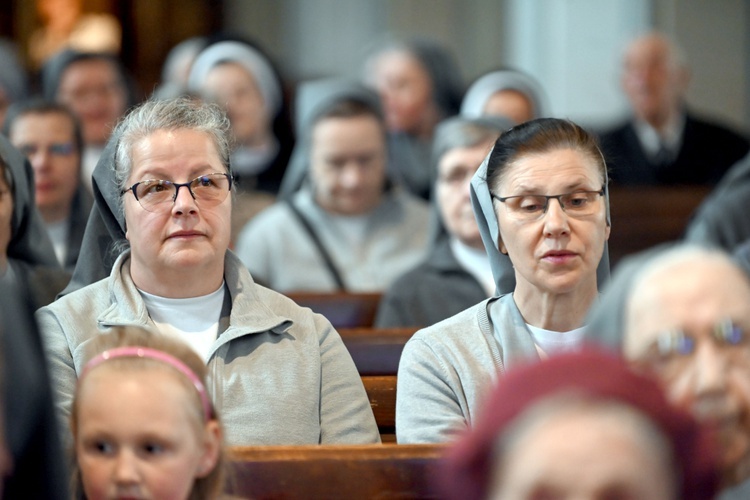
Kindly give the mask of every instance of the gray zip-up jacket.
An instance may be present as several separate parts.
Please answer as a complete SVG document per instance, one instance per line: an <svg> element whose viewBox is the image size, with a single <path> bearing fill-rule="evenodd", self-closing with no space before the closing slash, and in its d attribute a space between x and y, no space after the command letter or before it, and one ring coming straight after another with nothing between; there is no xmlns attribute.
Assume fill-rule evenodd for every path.
<svg viewBox="0 0 750 500"><path fill-rule="evenodd" d="M236 256L228 250L225 259L225 302L219 335L212 346L208 360L211 393L223 422L227 445L290 445L328 443L379 443L379 434L367 396L355 366L337 332L324 317L298 305L284 296L255 284L249 273ZM134 325L156 328L130 275L129 252L125 252L116 262L109 277L65 296L35 313L44 341L56 403L65 433L69 436L68 418L78 375L81 370L87 341L117 325Z"/></svg>

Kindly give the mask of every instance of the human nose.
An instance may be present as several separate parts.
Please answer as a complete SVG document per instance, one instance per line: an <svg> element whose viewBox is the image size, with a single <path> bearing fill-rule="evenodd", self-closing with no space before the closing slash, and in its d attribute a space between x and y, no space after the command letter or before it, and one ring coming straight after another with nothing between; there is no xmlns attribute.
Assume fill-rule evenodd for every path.
<svg viewBox="0 0 750 500"><path fill-rule="evenodd" d="M197 206L195 201L195 197L190 188L189 184L175 184L174 186L176 190L174 197L173 210L174 213L191 213L195 212ZM180 188L185 188L184 190Z"/></svg>
<svg viewBox="0 0 750 500"><path fill-rule="evenodd" d="M721 352L721 348L710 342L704 342L697 347L695 355L695 388L697 394L710 394L719 392L723 392L726 386L727 368L730 362Z"/></svg>
<svg viewBox="0 0 750 500"><path fill-rule="evenodd" d="M544 230L546 235L554 236L568 233L569 231L568 217L563 208L561 200L558 198L549 198L547 201L547 206L544 215Z"/></svg>
<svg viewBox="0 0 750 500"><path fill-rule="evenodd" d="M360 166L355 162L351 162L345 166L342 172L340 181L343 186L348 187L355 187L359 185L361 181L362 176L362 172Z"/></svg>
<svg viewBox="0 0 750 500"><path fill-rule="evenodd" d="M120 450L117 455L116 459L113 480L120 485L125 485L138 483L139 474L138 473L138 461L136 456L129 450Z"/></svg>
<svg viewBox="0 0 750 500"><path fill-rule="evenodd" d="M34 170L41 170L50 165L50 161L51 157L49 150L46 148L38 148L33 154L29 155L29 160Z"/></svg>

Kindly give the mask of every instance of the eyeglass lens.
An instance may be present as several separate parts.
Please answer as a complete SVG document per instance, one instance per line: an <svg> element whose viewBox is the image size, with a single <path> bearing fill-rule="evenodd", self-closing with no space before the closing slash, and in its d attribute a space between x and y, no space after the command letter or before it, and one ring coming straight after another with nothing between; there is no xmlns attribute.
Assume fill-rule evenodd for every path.
<svg viewBox="0 0 750 500"><path fill-rule="evenodd" d="M558 195L523 195L504 198L504 202L509 212L514 216L520 219L527 220L536 220L546 213L551 199L557 199L564 211L570 215L575 216L584 216L594 214L598 208L597 199L601 194L601 192L591 191L579 191Z"/></svg>
<svg viewBox="0 0 750 500"><path fill-rule="evenodd" d="M136 198L144 209L151 211L165 211L171 209L171 202L175 201L181 187L187 188L192 198L206 206L218 204L226 198L230 188L230 177L226 174L214 173L198 177L187 183L176 183L164 180L148 180L137 183L132 188Z"/></svg>

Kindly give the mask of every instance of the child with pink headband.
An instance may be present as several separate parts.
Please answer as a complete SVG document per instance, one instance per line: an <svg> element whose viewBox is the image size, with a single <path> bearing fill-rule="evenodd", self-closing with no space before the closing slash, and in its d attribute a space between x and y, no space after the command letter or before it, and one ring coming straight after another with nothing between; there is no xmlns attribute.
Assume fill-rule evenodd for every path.
<svg viewBox="0 0 750 500"><path fill-rule="evenodd" d="M218 498L224 486L222 428L206 388L206 365L189 346L174 339L134 327L119 327L110 334L98 336L91 342L88 360L79 378L72 409L71 422L76 462L76 488L90 500L113 497L195 499Z"/></svg>

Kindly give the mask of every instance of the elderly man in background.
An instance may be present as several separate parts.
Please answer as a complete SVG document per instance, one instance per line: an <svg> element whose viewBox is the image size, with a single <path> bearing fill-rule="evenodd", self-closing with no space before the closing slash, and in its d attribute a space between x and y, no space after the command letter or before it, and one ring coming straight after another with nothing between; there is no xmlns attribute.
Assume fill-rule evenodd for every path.
<svg viewBox="0 0 750 500"><path fill-rule="evenodd" d="M747 139L723 126L695 116L686 106L685 98L690 78L690 73L683 51L673 42L661 34L653 33L635 39L625 51L621 83L632 110L632 116L626 121L601 135L602 146L610 168L613 183L624 185L670 185L695 184L714 185L726 170L748 152L749 144Z"/></svg>
<svg viewBox="0 0 750 500"><path fill-rule="evenodd" d="M721 470L724 490L720 500L748 498L750 494L750 324L750 282L746 274L723 251L685 244L653 251L644 256L634 257L622 264L600 302L592 312L589 324L589 335L619 343L625 356L636 366L653 373L661 379L671 400L692 412L700 420L714 427L721 452Z"/></svg>

